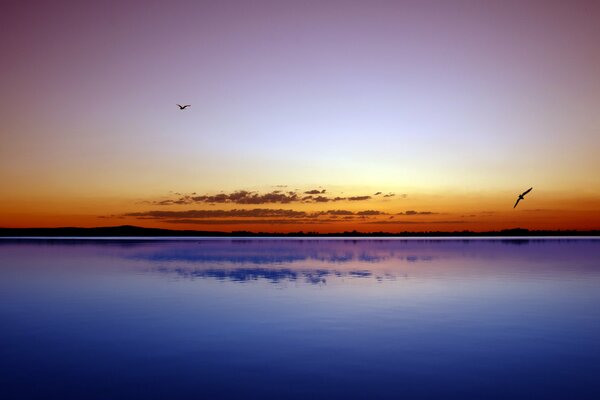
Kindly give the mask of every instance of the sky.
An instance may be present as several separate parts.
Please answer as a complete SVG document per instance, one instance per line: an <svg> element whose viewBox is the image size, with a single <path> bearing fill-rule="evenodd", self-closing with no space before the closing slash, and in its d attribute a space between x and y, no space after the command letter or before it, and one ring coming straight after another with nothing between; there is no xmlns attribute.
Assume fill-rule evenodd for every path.
<svg viewBox="0 0 600 400"><path fill-rule="evenodd" d="M336 232L350 230L366 231L491 230L519 227L533 229L600 229L600 1L93 1L7 1L3 1L0 16L0 200L0 227L109 226L128 224L169 229ZM512 208L518 194L535 187L516 208ZM193 105L182 112L175 103Z"/></svg>

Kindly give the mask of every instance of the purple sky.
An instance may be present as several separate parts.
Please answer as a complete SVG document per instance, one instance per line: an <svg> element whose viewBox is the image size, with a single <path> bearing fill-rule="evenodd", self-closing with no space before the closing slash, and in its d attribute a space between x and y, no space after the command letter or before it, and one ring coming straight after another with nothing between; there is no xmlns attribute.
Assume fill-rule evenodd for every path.
<svg viewBox="0 0 600 400"><path fill-rule="evenodd" d="M600 198L600 161L597 154L600 142L600 3L596 1L457 1L301 1L188 1L3 1L0 16L1 86L0 109L0 177L9 191L0 206L6 215L52 208L80 206L80 213L102 213L99 205L88 199L118 199L129 202L174 191L214 193L244 189L263 189L281 184L308 189L320 185L358 194L370 189L435 196L452 192L458 195L482 192L492 197L534 185L551 197ZM181 114L174 103L192 103L192 108Z"/></svg>

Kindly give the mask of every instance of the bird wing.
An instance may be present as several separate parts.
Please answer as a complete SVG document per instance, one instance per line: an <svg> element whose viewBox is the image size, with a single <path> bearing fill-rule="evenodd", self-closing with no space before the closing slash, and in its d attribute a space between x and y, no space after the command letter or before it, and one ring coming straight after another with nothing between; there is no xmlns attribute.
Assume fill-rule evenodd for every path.
<svg viewBox="0 0 600 400"><path fill-rule="evenodd" d="M185 105L184 108L186 107L190 107L192 105L189 104L187 105Z"/></svg>
<svg viewBox="0 0 600 400"><path fill-rule="evenodd" d="M524 192L523 191L522 196L526 195L528 193L532 190L532 187L530 188Z"/></svg>
<svg viewBox="0 0 600 400"><path fill-rule="evenodd" d="M517 208L516 207L521 199L520 197L519 197L516 202L513 208Z"/></svg>
<svg viewBox="0 0 600 400"><path fill-rule="evenodd" d="M180 108L181 108L183 107L179 104L175 104Z"/></svg>

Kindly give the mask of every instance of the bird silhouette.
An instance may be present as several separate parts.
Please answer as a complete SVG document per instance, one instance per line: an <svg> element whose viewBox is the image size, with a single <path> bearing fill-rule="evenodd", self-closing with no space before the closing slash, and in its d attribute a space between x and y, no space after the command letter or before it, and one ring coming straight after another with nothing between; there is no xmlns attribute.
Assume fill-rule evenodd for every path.
<svg viewBox="0 0 600 400"><path fill-rule="evenodd" d="M179 104L175 104L179 107L180 110L185 110L186 108L192 106L188 104L189 105L183 105L183 106Z"/></svg>
<svg viewBox="0 0 600 400"><path fill-rule="evenodd" d="M523 200L525 195L529 193L533 188L532 187L530 188L524 192L522 194L518 195L518 198L513 208L517 208L516 207L521 199L522 200Z"/></svg>

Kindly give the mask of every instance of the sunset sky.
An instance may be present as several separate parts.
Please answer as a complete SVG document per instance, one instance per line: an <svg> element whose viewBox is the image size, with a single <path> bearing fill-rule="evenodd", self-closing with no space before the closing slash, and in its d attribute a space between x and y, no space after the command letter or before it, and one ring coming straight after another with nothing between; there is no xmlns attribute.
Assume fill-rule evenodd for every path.
<svg viewBox="0 0 600 400"><path fill-rule="evenodd" d="M7 1L0 7L0 227L107 226L127 224L171 229L335 232L355 229L359 231L492 230L519 227L533 229L600 229L600 2L596 1L80 1ZM533 186L533 191L513 210L517 194ZM183 112L176 103L193 105Z"/></svg>

